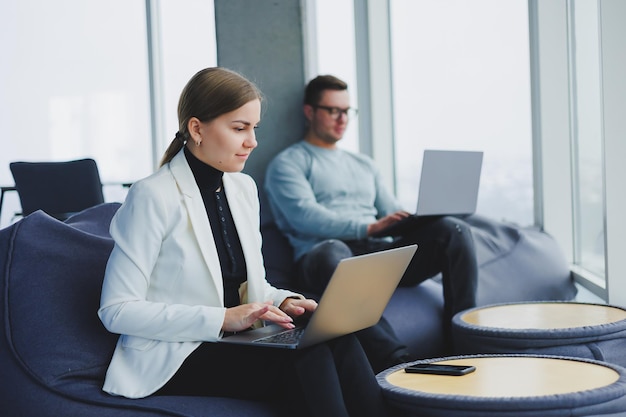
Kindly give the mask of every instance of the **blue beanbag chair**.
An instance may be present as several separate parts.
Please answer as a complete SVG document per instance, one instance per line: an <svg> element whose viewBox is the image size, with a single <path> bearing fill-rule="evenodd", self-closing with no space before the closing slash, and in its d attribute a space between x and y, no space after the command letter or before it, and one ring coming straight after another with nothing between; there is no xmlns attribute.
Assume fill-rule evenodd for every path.
<svg viewBox="0 0 626 417"><path fill-rule="evenodd" d="M155 396L140 399L130 399L112 396L102 391L104 376L114 349L118 336L107 331L100 322L97 313L105 267L114 244L108 232L110 220L119 207L119 203L105 203L79 213L62 222L40 211L35 212L7 228L0 230L0 320L2 327L0 338L0 415L50 417L73 416L125 417L183 416L187 417L214 416L224 417L251 416L275 417L280 415L278 407L269 404L230 398Z"/></svg>

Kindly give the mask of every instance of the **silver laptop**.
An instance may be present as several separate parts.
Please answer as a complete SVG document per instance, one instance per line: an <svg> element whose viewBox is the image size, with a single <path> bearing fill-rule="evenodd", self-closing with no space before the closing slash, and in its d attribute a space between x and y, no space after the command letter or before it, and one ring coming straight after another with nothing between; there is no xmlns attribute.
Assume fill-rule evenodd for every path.
<svg viewBox="0 0 626 417"><path fill-rule="evenodd" d="M286 329L274 324L224 337L219 342L224 343L249 344L279 348L296 349L303 348L370 327L379 321L391 297L398 285L408 265L417 249L417 244L353 257L341 260L319 301L318 306L306 324L292 329Z"/></svg>
<svg viewBox="0 0 626 417"><path fill-rule="evenodd" d="M483 151L433 150L424 150L417 205L415 214L394 224L377 234L377 236L400 236L409 224L415 224L421 221L428 221L423 216L466 215L473 214L476 210L483 156Z"/></svg>

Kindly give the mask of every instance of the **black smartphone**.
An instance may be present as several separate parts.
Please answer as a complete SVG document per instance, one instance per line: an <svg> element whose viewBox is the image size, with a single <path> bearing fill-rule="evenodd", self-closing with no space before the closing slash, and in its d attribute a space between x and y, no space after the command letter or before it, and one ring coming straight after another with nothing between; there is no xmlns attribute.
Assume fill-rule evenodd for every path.
<svg viewBox="0 0 626 417"><path fill-rule="evenodd" d="M405 368L405 372L410 373L418 373L427 374L446 375L459 376L467 374L476 370L475 366L467 365L457 365L437 364L433 364L427 363L425 364L417 364L411 365Z"/></svg>

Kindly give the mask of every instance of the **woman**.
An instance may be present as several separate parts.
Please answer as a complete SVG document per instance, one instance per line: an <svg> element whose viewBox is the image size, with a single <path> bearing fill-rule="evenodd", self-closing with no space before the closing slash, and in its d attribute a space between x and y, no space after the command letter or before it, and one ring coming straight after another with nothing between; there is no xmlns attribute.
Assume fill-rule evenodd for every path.
<svg viewBox="0 0 626 417"><path fill-rule="evenodd" d="M154 394L228 396L259 400L271 399L288 406L290 412L314 416L380 416L386 414L380 390L365 355L355 337L351 335L306 349L294 351L213 343L226 333L244 331L264 320L292 329L294 318L316 310L316 302L290 291L276 289L266 281L262 257L257 188L252 178L240 172L257 143L254 130L260 120L261 94L253 84L237 73L221 68L209 68L196 73L184 88L178 106L179 128L156 173L134 184L111 223L110 232L115 241L104 279L99 317L109 331L121 334L108 370L103 389L110 394L138 398Z"/></svg>

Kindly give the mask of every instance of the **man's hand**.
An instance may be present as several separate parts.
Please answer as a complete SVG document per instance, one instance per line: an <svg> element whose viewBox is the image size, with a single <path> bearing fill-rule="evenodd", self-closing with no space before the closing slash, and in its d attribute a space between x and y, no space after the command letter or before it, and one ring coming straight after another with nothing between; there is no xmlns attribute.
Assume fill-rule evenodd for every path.
<svg viewBox="0 0 626 417"><path fill-rule="evenodd" d="M292 317L277 307L273 306L270 301L265 303L252 303L244 304L226 309L222 330L227 331L234 332L246 330L255 322L260 319L270 321L288 329L294 328Z"/></svg>
<svg viewBox="0 0 626 417"><path fill-rule="evenodd" d="M369 225L368 224L367 235L372 236L383 230L388 227L402 219L411 215L405 211L399 211L392 214L388 215Z"/></svg>
<svg viewBox="0 0 626 417"><path fill-rule="evenodd" d="M311 299L287 298L281 304L279 308L294 319L301 316L306 313L312 313L317 307L317 302Z"/></svg>

